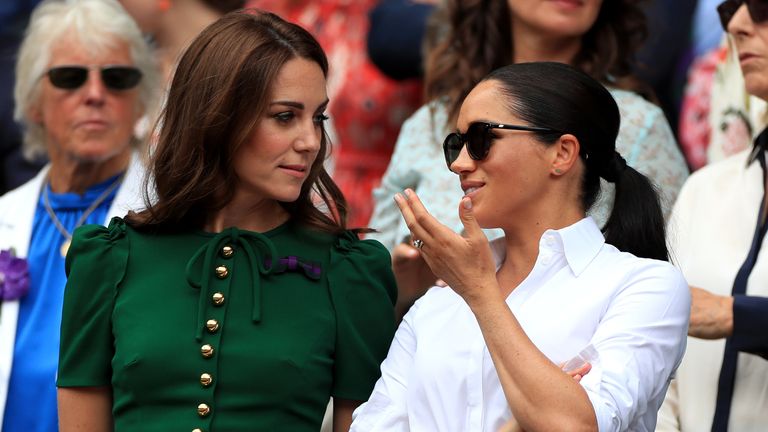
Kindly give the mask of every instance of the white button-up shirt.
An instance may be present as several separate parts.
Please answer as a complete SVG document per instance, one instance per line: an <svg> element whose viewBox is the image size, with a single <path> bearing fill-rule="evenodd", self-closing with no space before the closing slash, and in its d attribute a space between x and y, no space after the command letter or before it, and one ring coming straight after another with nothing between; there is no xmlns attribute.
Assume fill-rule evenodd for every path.
<svg viewBox="0 0 768 432"><path fill-rule="evenodd" d="M540 241L538 258L530 274L505 300L528 336L543 353L556 364L567 361L591 343L600 355L592 369L581 381L593 405L601 431L652 431L669 381L684 353L690 306L689 289L678 270L666 262L638 258L606 244L599 229L590 217L569 227L546 231ZM382 374L369 400L355 411L352 431L496 431L512 417L493 363L474 315L462 298L450 289L434 287L417 301L401 323L386 359L382 364ZM503 237L491 243L498 265L504 260L504 242Z"/></svg>

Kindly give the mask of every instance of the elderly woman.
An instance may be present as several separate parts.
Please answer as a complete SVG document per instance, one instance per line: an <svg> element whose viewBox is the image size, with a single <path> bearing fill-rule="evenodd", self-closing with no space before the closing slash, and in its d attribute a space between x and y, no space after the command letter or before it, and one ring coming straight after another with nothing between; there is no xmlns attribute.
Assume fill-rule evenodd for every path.
<svg viewBox="0 0 768 432"><path fill-rule="evenodd" d="M0 339L4 348L0 353L0 416L3 431L55 431L57 427L55 375L57 370L59 330L65 280L64 261L73 231L85 223L102 223L142 203L139 189L143 171L135 150L139 141L134 136L134 126L150 103L156 91L157 73L153 65L151 52L138 27L115 0L44 1L34 12L18 57L15 93L16 117L25 127L25 152L30 155L45 153L51 162L34 179L0 198L0 250L10 250L28 262L29 284L22 290L3 290L0 314Z"/></svg>
<svg viewBox="0 0 768 432"><path fill-rule="evenodd" d="M691 288L692 303L687 353L670 387L659 415L659 431L735 431L744 432L765 431L768 421L768 277L767 244L764 240L768 226L766 222L766 150L768 146L768 129L764 129L755 136L753 147L697 171L686 183L673 210L670 222L670 250ZM725 0L718 8L721 23L736 48L746 92L768 102L768 1Z"/></svg>

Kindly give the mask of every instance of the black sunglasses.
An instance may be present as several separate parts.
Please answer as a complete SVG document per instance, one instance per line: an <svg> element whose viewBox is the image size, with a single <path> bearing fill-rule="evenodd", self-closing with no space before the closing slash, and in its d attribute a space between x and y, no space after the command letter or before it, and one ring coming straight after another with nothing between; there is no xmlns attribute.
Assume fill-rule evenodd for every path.
<svg viewBox="0 0 768 432"><path fill-rule="evenodd" d="M142 77L142 73L138 68L130 66L125 66L112 65L108 66L99 67L101 79L105 86L112 90L127 90L137 86ZM52 85L61 89L73 90L79 88L87 81L90 67L84 66L58 66L49 69L46 73Z"/></svg>
<svg viewBox="0 0 768 432"><path fill-rule="evenodd" d="M500 129L524 131L548 133L559 133L558 131L549 128L480 122L474 122L469 125L465 134L455 132L450 134L444 139L443 148L446 162L449 169L454 161L458 158L462 148L466 143L469 156L474 160L482 160L487 157L493 138L492 129Z"/></svg>
<svg viewBox="0 0 768 432"><path fill-rule="evenodd" d="M717 9L723 29L727 32L727 28L729 23L741 5L746 3L749 14L754 23L761 23L768 20L768 0L726 0L719 5Z"/></svg>

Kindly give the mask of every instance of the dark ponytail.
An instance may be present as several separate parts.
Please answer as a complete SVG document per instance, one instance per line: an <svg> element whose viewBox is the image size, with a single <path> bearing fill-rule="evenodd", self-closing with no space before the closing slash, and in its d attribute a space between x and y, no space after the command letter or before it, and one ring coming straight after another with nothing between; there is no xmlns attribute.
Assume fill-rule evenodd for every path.
<svg viewBox="0 0 768 432"><path fill-rule="evenodd" d="M531 125L563 132L536 133L537 139L545 144L554 144L564 132L577 136L580 144L580 156L585 166L581 190L581 203L585 212L594 204L600 192L600 177L615 184L616 193L612 212L603 230L607 243L639 257L668 260L663 215L658 196L652 184L645 176L629 166L615 149L615 142L619 130L620 114L614 98L600 83L586 74L568 65L550 62L536 62L510 65L494 71L483 80L498 81L502 91L507 97L506 106L512 114Z"/></svg>
<svg viewBox="0 0 768 432"><path fill-rule="evenodd" d="M668 261L668 252L666 246L663 214L656 191L648 178L631 167L627 165L619 154L615 152L614 161L609 162L608 168L601 175L604 179L615 184L615 197L612 211L608 220L603 228L603 232L607 243L611 244L623 251L630 252L636 256ZM651 229L658 226L661 229Z"/></svg>

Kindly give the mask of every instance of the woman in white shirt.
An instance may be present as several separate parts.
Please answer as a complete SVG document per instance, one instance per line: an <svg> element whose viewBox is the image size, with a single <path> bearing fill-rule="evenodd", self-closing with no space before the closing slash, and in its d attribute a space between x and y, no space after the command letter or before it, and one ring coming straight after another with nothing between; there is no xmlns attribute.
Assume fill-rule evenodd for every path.
<svg viewBox="0 0 768 432"><path fill-rule="evenodd" d="M444 151L450 170L459 175L465 195L457 207L466 233L461 237L432 217L411 190L395 197L414 240L433 272L452 288L433 288L413 306L400 325L371 398L356 411L352 431L496 431L513 418L525 430L611 430L652 431L670 378L684 353L690 303L687 285L678 271L667 262L662 213L657 196L647 178L626 164L615 148L620 116L615 101L604 87L580 71L561 63L526 63L507 66L491 73L472 90L461 106L456 131L445 138ZM616 185L615 205L603 233L586 213L600 193L600 177ZM557 366L590 345L598 352L591 371L578 383ZM480 228L501 227L506 235L489 244Z"/></svg>

